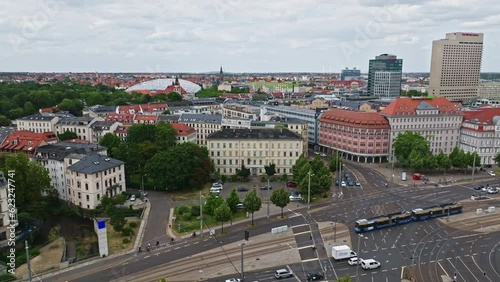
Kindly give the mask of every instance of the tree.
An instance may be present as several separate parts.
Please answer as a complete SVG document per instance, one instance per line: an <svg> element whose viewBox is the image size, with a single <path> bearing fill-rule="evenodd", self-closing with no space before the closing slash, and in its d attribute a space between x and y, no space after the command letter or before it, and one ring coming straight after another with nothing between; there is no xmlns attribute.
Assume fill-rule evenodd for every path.
<svg viewBox="0 0 500 282"><path fill-rule="evenodd" d="M345 275L345 276L338 279L337 282L352 282L352 280L348 274Z"/></svg>
<svg viewBox="0 0 500 282"><path fill-rule="evenodd" d="M220 197L218 197L214 194L210 193L204 205L203 210L206 214L210 215L214 215L216 208L220 206L224 200Z"/></svg>
<svg viewBox="0 0 500 282"><path fill-rule="evenodd" d="M467 155L468 162L468 166L473 167L480 167L481 165L481 158L476 151L472 153L468 152Z"/></svg>
<svg viewBox="0 0 500 282"><path fill-rule="evenodd" d="M435 158L437 163L437 167L444 170L445 171L451 167L451 162L448 156L441 151L440 152L437 156L436 154Z"/></svg>
<svg viewBox="0 0 500 282"><path fill-rule="evenodd" d="M495 157L494 156L494 160L498 167L499 165L500 167L500 153L497 153Z"/></svg>
<svg viewBox="0 0 500 282"><path fill-rule="evenodd" d="M111 217L110 222L110 223L113 227L113 229L117 232L121 232L123 229L126 223L126 220L124 215L123 214L123 213L114 212Z"/></svg>
<svg viewBox="0 0 500 282"><path fill-rule="evenodd" d="M176 92L171 92L167 94L166 97L167 102L180 101L184 100L182 99L182 95Z"/></svg>
<svg viewBox="0 0 500 282"><path fill-rule="evenodd" d="M113 149L118 147L121 143L121 142L120 138L116 135L112 133L107 133L99 140L99 144L102 146L107 148L108 149L108 153L112 154Z"/></svg>
<svg viewBox="0 0 500 282"><path fill-rule="evenodd" d="M243 204L244 207L247 212L251 213L252 217L251 225L253 226L254 224L254 212L259 211L262 205L261 199L257 196L257 191L254 189L248 193L247 194L244 199Z"/></svg>
<svg viewBox="0 0 500 282"><path fill-rule="evenodd" d="M236 189L233 188L230 194L226 199L227 204L233 214L237 212L238 204L240 201L239 196L236 190Z"/></svg>
<svg viewBox="0 0 500 282"><path fill-rule="evenodd" d="M250 169L246 168L244 164L241 164L241 168L240 169L236 169L236 174L242 181L246 181L250 175Z"/></svg>
<svg viewBox="0 0 500 282"><path fill-rule="evenodd" d="M406 133L399 134L394 142L394 153L396 158L400 162L406 167L410 166L410 154L415 150L413 157L417 156L420 158L429 154L430 150L429 146L429 142L421 135L417 133L410 131L404 132ZM414 157L414 161L416 160Z"/></svg>
<svg viewBox="0 0 500 282"><path fill-rule="evenodd" d="M9 170L15 171L15 175L12 175L15 184L16 192L16 206L20 207L29 204L34 204L40 202L44 193L51 193L54 189L51 185L51 179L48 170L43 167L40 163L34 161L30 161L27 155L23 153L17 153L15 154L11 154L6 157L4 169L4 175L8 175Z"/></svg>
<svg viewBox="0 0 500 282"><path fill-rule="evenodd" d="M64 141L68 140L77 139L78 137L78 135L74 132L67 130L65 132L57 135L60 141Z"/></svg>
<svg viewBox="0 0 500 282"><path fill-rule="evenodd" d="M418 171L424 168L424 161L425 155L419 154L417 150L411 150L411 152L406 161L407 166L411 168L414 171Z"/></svg>
<svg viewBox="0 0 500 282"><path fill-rule="evenodd" d="M5 116L4 115L0 115L0 126L9 126L11 125L11 121Z"/></svg>
<svg viewBox="0 0 500 282"><path fill-rule="evenodd" d="M49 242L53 242L60 238L61 235L60 234L61 226L59 225L57 225L51 229L48 235L48 238Z"/></svg>
<svg viewBox="0 0 500 282"><path fill-rule="evenodd" d="M334 173L338 172L340 168L342 165L342 160L338 153L338 151L336 154L332 154L330 157L328 165L330 172Z"/></svg>
<svg viewBox="0 0 500 282"><path fill-rule="evenodd" d="M266 174L268 177L268 179L275 174L276 174L276 165L273 163L270 164L265 166L264 166Z"/></svg>
<svg viewBox="0 0 500 282"><path fill-rule="evenodd" d="M222 202L222 204L217 207L214 212L214 216L216 220L221 222L222 224L221 232L223 233L223 228L224 222L231 219L232 214L230 209L226 202Z"/></svg>
<svg viewBox="0 0 500 282"><path fill-rule="evenodd" d="M304 176L301 174L299 173L301 172L304 165L309 165L309 162L307 158L303 155L301 155L296 161L292 168L293 177L295 181L300 182L303 178Z"/></svg>
<svg viewBox="0 0 500 282"><path fill-rule="evenodd" d="M283 219L283 208L290 202L290 198L288 193L284 188L280 188L273 191L270 199L273 204L281 208L281 216Z"/></svg>
<svg viewBox="0 0 500 282"><path fill-rule="evenodd" d="M464 155L463 150L462 150L457 147L455 147L452 151L449 156L449 158L453 167L459 168L464 160Z"/></svg>

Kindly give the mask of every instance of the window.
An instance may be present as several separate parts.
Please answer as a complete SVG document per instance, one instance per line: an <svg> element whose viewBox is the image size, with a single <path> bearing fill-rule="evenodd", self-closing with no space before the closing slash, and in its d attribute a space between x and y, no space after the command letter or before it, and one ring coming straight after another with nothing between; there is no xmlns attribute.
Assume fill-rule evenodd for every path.
<svg viewBox="0 0 500 282"><path fill-rule="evenodd" d="M89 188L88 183L85 183L85 188L88 192Z"/></svg>

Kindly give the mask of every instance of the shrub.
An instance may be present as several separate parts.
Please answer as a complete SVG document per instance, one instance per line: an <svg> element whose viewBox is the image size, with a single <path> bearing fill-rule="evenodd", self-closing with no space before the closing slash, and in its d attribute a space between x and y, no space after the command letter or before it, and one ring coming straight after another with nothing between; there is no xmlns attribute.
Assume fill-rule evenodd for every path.
<svg viewBox="0 0 500 282"><path fill-rule="evenodd" d="M266 176L262 176L260 181L263 182L267 182L267 177Z"/></svg>
<svg viewBox="0 0 500 282"><path fill-rule="evenodd" d="M123 228L121 232L123 236L128 236L132 233L133 235L133 232L131 228L127 227Z"/></svg>
<svg viewBox="0 0 500 282"><path fill-rule="evenodd" d="M238 176L236 175L231 175L228 181L229 182L237 182L238 180Z"/></svg>
<svg viewBox="0 0 500 282"><path fill-rule="evenodd" d="M192 216L191 211L188 211L184 213L181 216L182 220L187 221L191 220Z"/></svg>
<svg viewBox="0 0 500 282"><path fill-rule="evenodd" d="M11 281L15 281L16 280L16 276L13 275L9 273L4 273L0 274L0 281L5 282Z"/></svg>
<svg viewBox="0 0 500 282"><path fill-rule="evenodd" d="M186 205L182 205L177 207L176 206L175 212L176 216L181 216L186 213L190 213L190 208Z"/></svg>
<svg viewBox="0 0 500 282"><path fill-rule="evenodd" d="M130 243L130 242L129 238L123 238L122 241L123 244L126 244Z"/></svg>
<svg viewBox="0 0 500 282"><path fill-rule="evenodd" d="M226 175L222 175L221 178L221 179L224 183L227 182L227 178L228 179Z"/></svg>
<svg viewBox="0 0 500 282"><path fill-rule="evenodd" d="M138 225L139 224L135 221L132 221L128 223L129 227L132 228L136 228Z"/></svg>
<svg viewBox="0 0 500 282"><path fill-rule="evenodd" d="M200 215L200 206L198 205L193 205L191 208L191 215L195 217L201 216Z"/></svg>

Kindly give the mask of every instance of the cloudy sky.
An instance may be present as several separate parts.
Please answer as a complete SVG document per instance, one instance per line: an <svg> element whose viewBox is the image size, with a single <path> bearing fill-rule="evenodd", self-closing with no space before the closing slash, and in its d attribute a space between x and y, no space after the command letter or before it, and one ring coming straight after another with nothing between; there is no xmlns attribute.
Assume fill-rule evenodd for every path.
<svg viewBox="0 0 500 282"><path fill-rule="evenodd" d="M384 53L392 53L403 59L403 72L429 71L432 40L443 38L448 31L484 32L485 36L482 72L500 72L500 5L497 0L251 0L0 0L0 71L87 72L198 72L217 71L221 64L227 72L336 72L345 67L355 67L367 72L369 58Z"/></svg>

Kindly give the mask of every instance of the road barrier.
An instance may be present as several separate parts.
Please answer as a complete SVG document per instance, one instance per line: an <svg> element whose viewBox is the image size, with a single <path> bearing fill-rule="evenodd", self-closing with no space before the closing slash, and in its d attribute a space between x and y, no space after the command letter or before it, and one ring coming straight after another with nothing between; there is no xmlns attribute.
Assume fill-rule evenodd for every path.
<svg viewBox="0 0 500 282"><path fill-rule="evenodd" d="M287 225L283 226L274 228L272 228L271 233L274 234L285 232L288 230L288 226Z"/></svg>

